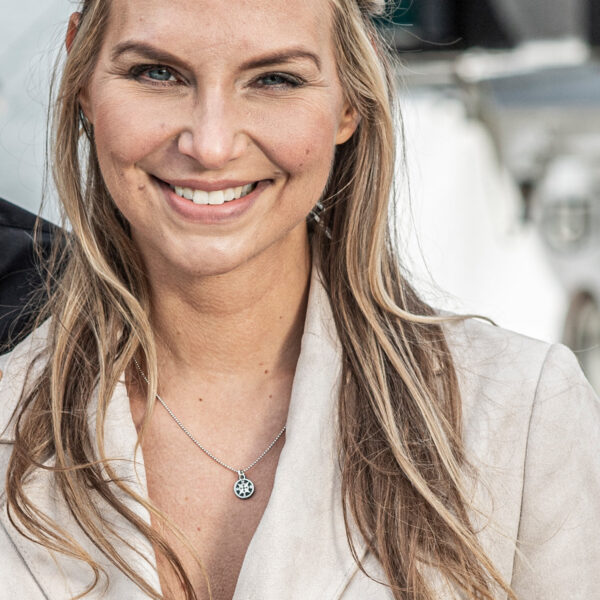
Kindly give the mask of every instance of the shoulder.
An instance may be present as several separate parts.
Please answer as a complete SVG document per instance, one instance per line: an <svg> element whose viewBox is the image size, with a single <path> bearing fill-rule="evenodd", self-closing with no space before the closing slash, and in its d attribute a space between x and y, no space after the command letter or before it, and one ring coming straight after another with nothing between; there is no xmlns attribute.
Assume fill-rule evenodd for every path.
<svg viewBox="0 0 600 600"><path fill-rule="evenodd" d="M38 216L0 197L0 229L5 230L19 230L31 234L35 228ZM41 233L45 236L51 236L58 228L58 227L43 219L39 219Z"/></svg>
<svg viewBox="0 0 600 600"><path fill-rule="evenodd" d="M450 321L444 327L447 340L459 378L467 387L486 385L494 382L504 386L518 383L519 387L528 382L535 387L544 362L552 348L551 344L525 336L474 318L469 318L464 320L454 322Z"/></svg>
<svg viewBox="0 0 600 600"><path fill-rule="evenodd" d="M492 404L498 399L503 410L532 410L534 402L543 402L550 397L555 397L565 392L573 392L579 387L590 389L573 352L562 344L552 344L531 338L476 319L468 319L463 321L447 323L444 328L460 385L466 417L483 404Z"/></svg>
<svg viewBox="0 0 600 600"><path fill-rule="evenodd" d="M460 322L449 323L445 326L446 336L453 359L461 391L463 406L463 420L467 445L482 445L482 430L515 442L514 436L521 438L525 443L531 428L537 421L531 418L539 412L545 420L561 420L569 413L575 410L586 410L593 413L598 411L598 400L582 372L573 352L561 344L551 344L530 338L475 319L468 319Z"/></svg>
<svg viewBox="0 0 600 600"><path fill-rule="evenodd" d="M44 350L47 346L47 342L49 331L49 322L46 322L28 336L10 352L0 357L0 440L5 442L11 440L13 436L13 417L27 382L36 375L36 371L42 366Z"/></svg>

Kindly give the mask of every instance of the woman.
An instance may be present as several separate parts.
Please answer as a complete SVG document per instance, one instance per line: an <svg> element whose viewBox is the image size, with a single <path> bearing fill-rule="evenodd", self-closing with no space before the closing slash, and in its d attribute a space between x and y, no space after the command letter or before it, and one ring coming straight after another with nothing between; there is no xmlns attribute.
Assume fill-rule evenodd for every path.
<svg viewBox="0 0 600 600"><path fill-rule="evenodd" d="M66 60L56 101L53 167L59 194L72 231L62 261L64 271L35 333L0 362L3 452L7 481L2 519L2 594L23 598L350 598L591 598L599 587L597 444L600 440L597 402L570 353L474 321L438 316L417 297L401 273L388 230L388 202L394 166L391 74L370 18L381 4L365 0L221 2L217 0L85 0L68 27Z"/></svg>

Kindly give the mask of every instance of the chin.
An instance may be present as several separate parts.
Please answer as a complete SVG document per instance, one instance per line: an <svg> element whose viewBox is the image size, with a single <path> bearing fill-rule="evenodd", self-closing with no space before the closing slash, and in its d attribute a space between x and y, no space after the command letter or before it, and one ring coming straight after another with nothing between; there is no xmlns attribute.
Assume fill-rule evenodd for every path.
<svg viewBox="0 0 600 600"><path fill-rule="evenodd" d="M170 273L170 277L179 276L175 274L179 273L182 278L199 278L226 275L240 269L249 264L256 255L254 252L219 251L205 248L204 250L198 253L189 253L179 258L181 259L171 266ZM195 255L194 260L190 257Z"/></svg>

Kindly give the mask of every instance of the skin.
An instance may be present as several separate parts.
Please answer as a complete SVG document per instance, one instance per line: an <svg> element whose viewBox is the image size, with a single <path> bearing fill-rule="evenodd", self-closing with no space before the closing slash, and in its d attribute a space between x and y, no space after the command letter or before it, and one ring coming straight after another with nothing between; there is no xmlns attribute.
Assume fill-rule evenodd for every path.
<svg viewBox="0 0 600 600"><path fill-rule="evenodd" d="M337 145L349 140L358 125L355 111L346 102L336 71L330 19L322 1L238 0L235 4L214 0L113 0L109 25L93 77L80 96L81 106L94 127L98 157L108 190L129 223L146 268L152 295L152 322L157 340L160 394L201 443L231 465L246 466L264 450L285 423L305 315L311 264L305 217L323 193ZM267 503L284 437L248 475L258 487L254 497L242 503L231 491L235 477L196 449L163 409L156 407L143 446L150 498L182 529L205 562L215 600L232 597L245 552ZM184 179L213 183L225 180L263 181L264 187L248 210L232 218L189 220L173 209L157 179L167 182ZM133 39L174 55L174 60L160 61L129 51L115 59L111 54L119 44ZM200 598L208 598L200 568L172 535L165 533L175 549L180 552ZM131 373L127 382L134 422L139 426L145 409L145 390ZM267 66L247 66L249 60L300 49L315 55L317 64L310 58L289 58ZM175 599L180 596L172 577L159 560L161 584ZM135 66L154 64L169 68L130 75ZM67 36L67 48L71 46L80 17L73 15Z"/></svg>

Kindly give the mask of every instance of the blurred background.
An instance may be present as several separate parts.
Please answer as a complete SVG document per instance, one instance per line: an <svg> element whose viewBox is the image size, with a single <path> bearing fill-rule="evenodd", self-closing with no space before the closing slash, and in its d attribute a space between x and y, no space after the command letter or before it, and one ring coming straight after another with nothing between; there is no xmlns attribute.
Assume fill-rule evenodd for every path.
<svg viewBox="0 0 600 600"><path fill-rule="evenodd" d="M488 315L502 326L548 341L563 341L575 350L592 384L600 391L600 0L397 0L378 24L399 58L398 79L400 94L398 185L397 202L399 245L415 284L432 304L444 309ZM50 75L54 59L62 45L67 19L77 4L71 0L0 0L0 195L32 211L39 211L43 190L46 109ZM50 186L42 214L51 220L56 220L56 203Z"/></svg>

